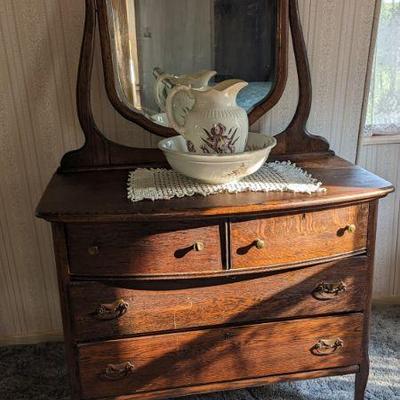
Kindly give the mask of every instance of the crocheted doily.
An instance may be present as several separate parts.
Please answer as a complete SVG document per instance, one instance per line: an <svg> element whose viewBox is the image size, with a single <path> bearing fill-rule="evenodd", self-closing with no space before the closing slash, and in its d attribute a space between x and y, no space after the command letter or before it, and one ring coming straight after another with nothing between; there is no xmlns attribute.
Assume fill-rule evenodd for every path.
<svg viewBox="0 0 400 400"><path fill-rule="evenodd" d="M166 169L151 169L139 168L129 173L128 184L128 198L133 202L140 201L146 199L154 200L169 199L176 197L192 196L197 194L205 196L225 192L232 193L236 193L248 191L257 192L278 192L287 191L299 193L310 193L322 192L326 190L322 187L322 183L313 178L310 174L289 161L287 162L273 162L265 164L255 173L237 182L225 184L205 184L184 176L172 170Z"/></svg>

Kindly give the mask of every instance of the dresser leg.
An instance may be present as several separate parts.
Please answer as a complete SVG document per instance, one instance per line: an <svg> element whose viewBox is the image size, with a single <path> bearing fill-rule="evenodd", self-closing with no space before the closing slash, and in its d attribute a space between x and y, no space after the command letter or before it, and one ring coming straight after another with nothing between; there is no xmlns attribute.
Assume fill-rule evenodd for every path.
<svg viewBox="0 0 400 400"><path fill-rule="evenodd" d="M364 362L360 367L360 371L356 374L355 385L355 394L354 399L357 400L364 400L364 396L366 387L367 385L369 374L369 361Z"/></svg>

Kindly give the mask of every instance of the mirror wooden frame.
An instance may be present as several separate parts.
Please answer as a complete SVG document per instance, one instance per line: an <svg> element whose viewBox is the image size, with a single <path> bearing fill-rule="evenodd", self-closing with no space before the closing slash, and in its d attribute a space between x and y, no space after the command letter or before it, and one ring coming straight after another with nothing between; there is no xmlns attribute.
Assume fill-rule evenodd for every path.
<svg viewBox="0 0 400 400"><path fill-rule="evenodd" d="M125 118L139 125L152 133L162 137L170 137L178 135L173 129L159 125L150 120L142 114L131 109L125 104L118 93L113 63L112 50L109 31L108 27L110 23L107 10L107 0L96 0L99 21L98 19L100 35L102 54L104 77L108 98L116 110ZM249 121L250 125L257 121L261 117L278 102L284 91L287 79L288 29L288 4L286 0L284 1L277 0L277 12L276 49L275 53L276 65L276 78L270 92L263 102L257 105L249 114Z"/></svg>
<svg viewBox="0 0 400 400"><path fill-rule="evenodd" d="M94 119L91 104L91 83L95 44L96 26L98 21L106 88L110 100L115 109L124 117L147 130L151 134L167 137L177 134L171 129L157 125L142 115L131 110L120 100L116 90L107 24L106 0L86 0L86 13L77 84L77 102L78 116L85 138L85 143L81 148L65 154L61 161L59 172L74 172L91 170L131 168L140 165L166 165L166 161L161 151L154 148L136 148L122 145L109 140L98 128ZM271 153L273 158L294 160L334 154L329 148L329 144L324 138L309 134L305 127L311 110L311 80L306 49L299 16L298 0L278 0L277 47L277 79L272 94L249 114L249 124L254 123L276 104L282 96L286 85L288 62L288 32L290 26L299 83L299 95L298 104L294 117L285 130L276 136L278 143Z"/></svg>

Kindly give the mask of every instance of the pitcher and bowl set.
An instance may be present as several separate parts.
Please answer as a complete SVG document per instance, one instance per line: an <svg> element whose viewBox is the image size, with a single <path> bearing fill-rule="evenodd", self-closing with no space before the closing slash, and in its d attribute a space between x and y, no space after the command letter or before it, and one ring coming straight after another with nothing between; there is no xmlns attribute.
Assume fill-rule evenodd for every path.
<svg viewBox="0 0 400 400"><path fill-rule="evenodd" d="M218 83L213 86L209 86L209 80L217 73L214 71L200 71L195 77L206 77L202 80L197 78L197 87L192 87L189 82L195 80L186 74L181 80L177 78L173 80L163 75L159 76L156 83L156 93L164 95L158 97L158 104L165 108L168 125L181 135L161 140L159 146L172 168L182 174L204 183L213 184L221 184L235 182L257 171L265 162L271 150L276 144L276 139L272 136L249 132L249 126L247 112L237 105L236 98L240 90L247 86L247 82L236 79L226 80ZM160 90L161 81L164 85L164 89Z"/></svg>

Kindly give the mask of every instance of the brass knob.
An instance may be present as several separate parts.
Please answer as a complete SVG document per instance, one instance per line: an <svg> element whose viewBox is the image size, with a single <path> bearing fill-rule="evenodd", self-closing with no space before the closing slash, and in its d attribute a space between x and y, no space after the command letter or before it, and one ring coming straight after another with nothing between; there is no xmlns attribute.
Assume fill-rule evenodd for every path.
<svg viewBox="0 0 400 400"><path fill-rule="evenodd" d="M349 233L354 233L356 230L356 226L355 224L351 224L347 226L346 229Z"/></svg>
<svg viewBox="0 0 400 400"><path fill-rule="evenodd" d="M200 251L204 250L204 246L205 247L204 243L200 241L196 241L193 246L194 250L196 251Z"/></svg>
<svg viewBox="0 0 400 400"><path fill-rule="evenodd" d="M88 252L91 256L98 255L99 253L99 247L97 246L92 246L88 248Z"/></svg>
<svg viewBox="0 0 400 400"><path fill-rule="evenodd" d="M256 239L255 244L256 248L259 249L263 249L265 246L265 242L261 239Z"/></svg>

